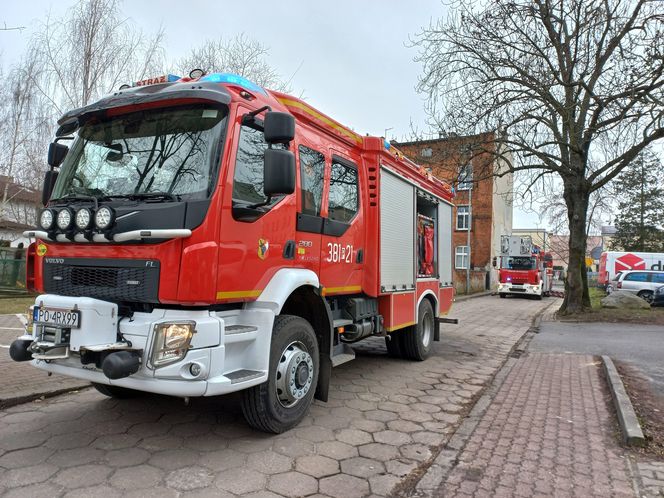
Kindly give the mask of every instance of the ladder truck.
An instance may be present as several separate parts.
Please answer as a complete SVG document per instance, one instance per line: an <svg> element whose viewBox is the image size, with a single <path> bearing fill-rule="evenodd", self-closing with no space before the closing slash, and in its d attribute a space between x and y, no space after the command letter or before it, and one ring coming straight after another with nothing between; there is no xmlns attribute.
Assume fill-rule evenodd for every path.
<svg viewBox="0 0 664 498"><path fill-rule="evenodd" d="M552 255L543 251L539 246L533 244L530 236L501 235L501 249L498 293L501 298L505 298L508 294L532 296L538 299L551 294L553 280L553 262Z"/></svg>

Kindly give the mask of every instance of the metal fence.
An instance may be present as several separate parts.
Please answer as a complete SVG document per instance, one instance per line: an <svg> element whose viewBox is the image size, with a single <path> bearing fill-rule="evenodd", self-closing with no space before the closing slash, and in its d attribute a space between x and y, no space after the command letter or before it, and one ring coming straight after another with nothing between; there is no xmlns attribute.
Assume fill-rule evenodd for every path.
<svg viewBox="0 0 664 498"><path fill-rule="evenodd" d="M25 274L26 270L25 249L20 249L0 247L0 292L4 291L9 292L25 292Z"/></svg>
<svg viewBox="0 0 664 498"><path fill-rule="evenodd" d="M588 287L600 287L600 285L598 281L599 272L588 272L587 275Z"/></svg>

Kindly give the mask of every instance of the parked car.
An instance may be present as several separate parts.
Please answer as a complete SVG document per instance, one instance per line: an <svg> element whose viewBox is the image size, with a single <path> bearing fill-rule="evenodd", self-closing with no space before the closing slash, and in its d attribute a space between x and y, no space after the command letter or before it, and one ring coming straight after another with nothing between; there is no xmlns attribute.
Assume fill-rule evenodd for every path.
<svg viewBox="0 0 664 498"><path fill-rule="evenodd" d="M621 275L624 271L618 271L611 281L607 284L605 290L607 294L611 294L617 287L616 287Z"/></svg>
<svg viewBox="0 0 664 498"><path fill-rule="evenodd" d="M653 296L653 302L652 300L651 306L664 306L664 286L661 286L656 289Z"/></svg>
<svg viewBox="0 0 664 498"><path fill-rule="evenodd" d="M664 285L664 271L632 270L619 272L611 283L613 290L622 290L634 293L641 297L649 303L653 302L656 290L660 287Z"/></svg>

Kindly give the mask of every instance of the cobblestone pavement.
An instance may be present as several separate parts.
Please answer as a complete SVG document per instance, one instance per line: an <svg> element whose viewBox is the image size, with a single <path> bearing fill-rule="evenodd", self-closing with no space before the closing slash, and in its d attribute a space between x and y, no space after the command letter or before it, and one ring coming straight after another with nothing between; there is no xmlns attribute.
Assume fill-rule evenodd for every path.
<svg viewBox="0 0 664 498"><path fill-rule="evenodd" d="M236 397L192 399L188 408L180 399L148 395L132 400L107 399L92 389L0 410L0 491L7 496L160 496L241 496L258 497L319 495L346 498L388 494L398 483L413 482L453 431L478 394L504 362L513 346L529 327L534 314L553 301L522 300L517 308L513 301L489 296L456 303L452 315L460 319L461 325L443 325L441 342L434 345L434 354L425 362L411 362L387 358L382 339L358 344L356 360L334 369L329 403L315 402L308 416L297 428L276 437L251 430L242 419Z"/></svg>
<svg viewBox="0 0 664 498"><path fill-rule="evenodd" d="M632 468L634 472L638 477L640 490L640 495L642 498L649 497L664 497L664 462L648 461L638 461L633 464Z"/></svg>
<svg viewBox="0 0 664 498"><path fill-rule="evenodd" d="M33 367L27 363L18 363L11 360L8 353L11 342L25 331L23 324L16 315L0 315L0 407L15 403L21 400L30 399L45 394L50 394L58 391L69 390L88 385L88 383L58 375L47 377L46 373Z"/></svg>
<svg viewBox="0 0 664 498"><path fill-rule="evenodd" d="M521 496L592 497L635 497L629 472L629 463L615 436L616 425L609 398L600 375L600 365L591 355L553 354L532 353L518 360L508 375L467 443L456 464L434 496L457 497Z"/></svg>

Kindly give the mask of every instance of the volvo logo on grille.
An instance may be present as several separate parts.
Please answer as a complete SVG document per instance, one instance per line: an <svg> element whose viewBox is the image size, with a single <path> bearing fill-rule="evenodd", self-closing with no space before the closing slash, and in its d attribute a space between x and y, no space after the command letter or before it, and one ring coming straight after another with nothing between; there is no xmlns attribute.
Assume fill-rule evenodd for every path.
<svg viewBox="0 0 664 498"><path fill-rule="evenodd" d="M63 264L65 260L62 258L45 258L46 263L57 264Z"/></svg>

